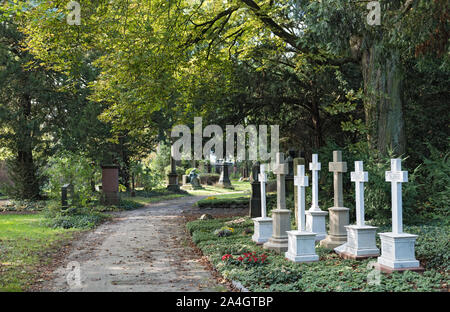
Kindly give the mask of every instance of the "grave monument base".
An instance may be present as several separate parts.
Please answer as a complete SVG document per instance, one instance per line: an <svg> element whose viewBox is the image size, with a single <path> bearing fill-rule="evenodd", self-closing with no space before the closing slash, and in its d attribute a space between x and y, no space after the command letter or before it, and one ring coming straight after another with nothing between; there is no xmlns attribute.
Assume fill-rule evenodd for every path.
<svg viewBox="0 0 450 312"><path fill-rule="evenodd" d="M267 218L260 217L256 218L253 218L254 224L254 233L252 237L252 240L258 244L262 244L267 242L272 235L272 218Z"/></svg>
<svg viewBox="0 0 450 312"><path fill-rule="evenodd" d="M286 209L276 209L272 211L272 217L273 221L272 226L272 235L266 243L264 243L264 249L274 250L279 253L284 252L288 250L288 238L287 233L290 229L290 210Z"/></svg>
<svg viewBox="0 0 450 312"><path fill-rule="evenodd" d="M330 229L329 234L325 239L320 242L320 246L328 248L335 248L347 242L347 232L345 228L349 223L349 208L341 207L332 207L328 209L330 214L329 217L329 225Z"/></svg>
<svg viewBox="0 0 450 312"><path fill-rule="evenodd" d="M378 257L378 262L379 266L387 268L391 270L411 270L420 269L420 265L419 261L415 259L415 248L414 250L415 241L418 235L416 235L405 233L397 234L390 232L385 233L379 233L381 244L382 253L380 257Z"/></svg>
<svg viewBox="0 0 450 312"><path fill-rule="evenodd" d="M346 226L347 232L347 243L335 248L335 252L341 257L345 259L349 259L356 260L379 256L380 252L376 245L375 235L377 227L369 226L363 226L352 225Z"/></svg>
<svg viewBox="0 0 450 312"><path fill-rule="evenodd" d="M306 231L316 233L315 241L320 241L326 238L327 234L326 231L326 227L325 218L328 213L328 212L320 210L309 210L305 212L306 216Z"/></svg>
<svg viewBox="0 0 450 312"><path fill-rule="evenodd" d="M297 263L304 262L314 262L319 260L319 256L315 252L315 239L316 233L307 232L303 231L288 231L288 252L285 253L285 257L289 260Z"/></svg>

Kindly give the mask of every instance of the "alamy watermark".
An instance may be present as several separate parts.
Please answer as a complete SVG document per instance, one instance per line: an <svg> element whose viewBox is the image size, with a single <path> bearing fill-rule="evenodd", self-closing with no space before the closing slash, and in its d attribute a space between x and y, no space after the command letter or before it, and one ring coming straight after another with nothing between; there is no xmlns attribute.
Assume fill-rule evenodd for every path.
<svg viewBox="0 0 450 312"><path fill-rule="evenodd" d="M66 274L66 279L67 283L71 289L74 288L79 288L82 286L81 281L81 268L80 263L76 261L72 261L67 264L66 268L67 276Z"/></svg>
<svg viewBox="0 0 450 312"><path fill-rule="evenodd" d="M369 1L366 7L369 11L366 17L367 24L371 26L377 26L381 25L381 6L379 1ZM76 1L71 1L66 5L66 9L70 11L67 17L67 24L72 25L81 25L81 5Z"/></svg>
<svg viewBox="0 0 450 312"><path fill-rule="evenodd" d="M241 161L246 160L257 160L266 161L270 159L275 159L275 155L279 150L279 125L274 125L270 126L270 152L268 152L268 125L260 125L258 128L254 125L249 125L245 128L241 125L226 125L226 151L225 158L223 149L224 145L224 133L221 127L217 125L208 125L203 129L201 117L194 117L194 136L193 140L194 148L192 158L192 140L191 129L185 125L175 125L171 132L171 138L180 138L172 144L172 157L176 160L195 160L210 159L211 153L218 159L224 159ZM203 138L212 138L206 142L203 146ZM248 154L246 147L246 138L248 138ZM235 145L237 151L235 156Z"/></svg>
<svg viewBox="0 0 450 312"><path fill-rule="evenodd" d="M81 25L81 8L80 4L76 1L71 1L66 5L66 9L70 11L66 18L68 26L69 25Z"/></svg>

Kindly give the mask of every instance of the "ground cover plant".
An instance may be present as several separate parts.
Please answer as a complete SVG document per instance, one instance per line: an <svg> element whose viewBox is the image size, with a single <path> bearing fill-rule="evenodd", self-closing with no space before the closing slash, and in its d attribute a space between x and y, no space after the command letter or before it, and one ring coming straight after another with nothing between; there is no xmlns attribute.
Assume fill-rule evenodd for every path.
<svg viewBox="0 0 450 312"><path fill-rule="evenodd" d="M419 234L416 245L416 255L426 269L423 274L409 271L404 273L380 274L373 269L373 258L361 261L340 259L331 249L318 247L316 251L320 258L320 262L296 264L286 260L284 256L265 250L253 242L245 229L253 226L253 222L246 217L244 222L230 225L231 218L224 219L198 220L187 223L186 227L194 242L208 258L211 263L220 273L225 278L239 282L250 291L397 291L443 291L448 290L449 274L449 255L450 227L442 224L423 226L405 226L407 233ZM265 265L247 266L235 260L248 253L263 254L267 255ZM230 236L217 236L214 231L228 225L233 227L234 231Z"/></svg>

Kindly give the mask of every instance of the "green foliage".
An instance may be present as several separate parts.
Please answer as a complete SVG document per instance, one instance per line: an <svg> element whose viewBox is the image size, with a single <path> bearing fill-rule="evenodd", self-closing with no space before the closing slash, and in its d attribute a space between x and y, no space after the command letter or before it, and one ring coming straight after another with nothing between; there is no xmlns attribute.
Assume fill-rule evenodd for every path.
<svg viewBox="0 0 450 312"><path fill-rule="evenodd" d="M185 174L185 169L182 167L176 166L176 174L177 172L178 176L183 176L181 175ZM164 172L166 176L170 173L171 173L171 165L165 167Z"/></svg>
<svg viewBox="0 0 450 312"><path fill-rule="evenodd" d="M150 167L152 168L145 168L143 172L140 177L140 181L143 187L145 192L149 192L156 188L160 187L162 184L164 180L164 178L163 174L159 171Z"/></svg>
<svg viewBox="0 0 450 312"><path fill-rule="evenodd" d="M46 206L46 202L44 201L40 201L18 200L11 200L8 204L0 205L0 211L32 211L34 212L43 210Z"/></svg>
<svg viewBox="0 0 450 312"><path fill-rule="evenodd" d="M428 269L422 274L414 272L395 273L387 275L381 274L379 285L369 283L369 275L374 273L370 260L355 261L341 259L330 249L318 247L316 251L320 258L320 262L296 264L285 259L284 255L280 255L256 245L249 236L237 235L218 238L211 234L211 229L219 227L231 219L199 220L187 223L187 228L191 233L194 241L221 275L227 279L237 281L251 291L366 291L388 292L393 291L440 291L445 289L448 278L444 270L448 264L448 239L449 227L442 228L442 226L406 227L407 232L420 234L416 244L417 256ZM251 252L268 254L268 263L263 266L243 266L235 261L222 261L223 255L231 255L234 259L240 255ZM236 233L243 231L243 227L247 226L246 222L235 226ZM427 246L433 238L439 236L439 242L432 243L432 247Z"/></svg>
<svg viewBox="0 0 450 312"><path fill-rule="evenodd" d="M88 214L62 215L58 215L51 219L45 221L45 225L51 228L62 228L67 229L71 228L84 229L92 229L109 218L105 215L100 213L90 213Z"/></svg>
<svg viewBox="0 0 450 312"><path fill-rule="evenodd" d="M92 161L84 156L68 152L57 153L55 156L49 158L48 163L43 173L48 177L48 183L47 188L51 198L58 199L61 197L61 187L65 184L72 184L74 187L74 196L72 204L77 205L86 206L92 198L92 190L91 181L95 181L99 179L100 172L96 167L92 165Z"/></svg>
<svg viewBox="0 0 450 312"><path fill-rule="evenodd" d="M421 186L421 197L423 204L422 208L429 217L441 217L448 220L450 209L450 155L448 151L446 154L440 152L430 144L427 144L431 154L429 158L425 158L423 164L419 170Z"/></svg>
<svg viewBox="0 0 450 312"><path fill-rule="evenodd" d="M220 198L214 197L210 197L196 202L196 205L200 208L230 208L235 205L240 206L248 206L249 202L249 198L247 197L241 197L231 198L227 197L223 198L219 197Z"/></svg>
<svg viewBox="0 0 450 312"><path fill-rule="evenodd" d="M88 207L72 207L66 210L62 210L61 207L57 201L52 201L47 204L47 208L43 211L46 218L44 221L44 225L53 228L58 228L58 227L66 229L73 228L85 229L89 229L93 228L109 218L109 216L98 211L96 207L92 205Z"/></svg>

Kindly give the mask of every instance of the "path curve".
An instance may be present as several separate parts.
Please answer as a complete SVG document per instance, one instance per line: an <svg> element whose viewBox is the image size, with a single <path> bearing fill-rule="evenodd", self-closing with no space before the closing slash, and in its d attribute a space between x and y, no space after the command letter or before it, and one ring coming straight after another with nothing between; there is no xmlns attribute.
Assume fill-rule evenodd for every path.
<svg viewBox="0 0 450 312"><path fill-rule="evenodd" d="M173 291L214 291L225 290L213 277L206 267L200 263L200 256L194 253L188 243L184 228L183 214L195 210L192 206L195 202L207 196L193 196L175 199L147 205L143 208L131 211L125 211L116 214L114 219L101 225L82 239L74 243L74 247L71 253L65 259L63 265L54 272L54 278L43 287L43 291L156 291L160 292ZM67 276L76 277L77 269L68 270L66 266L71 262L80 265L81 287L75 282L70 282L70 287L67 281Z"/></svg>

